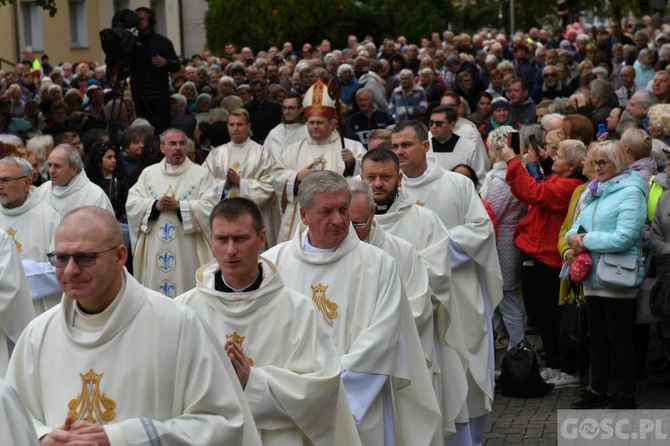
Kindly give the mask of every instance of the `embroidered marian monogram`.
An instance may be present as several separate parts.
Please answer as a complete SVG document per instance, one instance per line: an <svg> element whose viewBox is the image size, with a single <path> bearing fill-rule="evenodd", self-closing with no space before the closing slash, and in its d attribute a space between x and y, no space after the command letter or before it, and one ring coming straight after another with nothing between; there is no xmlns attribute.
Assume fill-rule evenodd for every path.
<svg viewBox="0 0 670 446"><path fill-rule="evenodd" d="M7 233L11 238L14 242L16 246L18 252L21 253L22 248L22 244L16 240L15 236L17 231L15 229L11 228L6 231Z"/></svg>
<svg viewBox="0 0 670 446"><path fill-rule="evenodd" d="M234 333L226 336L228 340L229 340L242 347L242 343L244 342L245 338L244 336L240 336L237 332L238 331L234 331ZM247 359L250 366L254 366L254 362L251 357L247 356Z"/></svg>
<svg viewBox="0 0 670 446"><path fill-rule="evenodd" d="M314 286L311 286L313 294L312 298L316 305L318 310L321 312L326 322L333 328L333 321L338 315L338 306L336 303L329 301L326 295L326 291L328 287L320 283Z"/></svg>
<svg viewBox="0 0 670 446"><path fill-rule="evenodd" d="M100 392L100 381L103 374L96 374L92 368L87 374L80 374L82 381L82 388L81 392L76 398L71 400L68 405L68 416L72 417L76 421L84 420L91 423L100 424L105 424L114 420L116 404L112 399L106 397L105 394Z"/></svg>

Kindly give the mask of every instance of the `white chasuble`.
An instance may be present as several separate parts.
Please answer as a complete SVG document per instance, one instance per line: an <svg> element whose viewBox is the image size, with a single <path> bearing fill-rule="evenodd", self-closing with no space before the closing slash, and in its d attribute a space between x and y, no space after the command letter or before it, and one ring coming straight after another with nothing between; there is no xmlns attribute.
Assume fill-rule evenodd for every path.
<svg viewBox="0 0 670 446"><path fill-rule="evenodd" d="M75 209L86 206L96 206L107 210L114 215L115 215L111 202L103 190L88 179L86 173L82 168L82 171L76 175L66 187L61 187L53 185L50 181L44 183L35 191L36 195L59 213L61 219L66 216L69 212Z"/></svg>
<svg viewBox="0 0 670 446"><path fill-rule="evenodd" d="M160 444L185 445L261 445L260 440L247 404L232 366L222 355L212 334L190 309L144 287L124 270L123 288L109 307L98 315L83 315L73 300L64 295L61 304L35 319L25 331L16 347L6 380L17 390L26 409L30 413L38 437L42 437L63 424L67 416L102 425L112 445L147 445Z"/></svg>
<svg viewBox="0 0 670 446"><path fill-rule="evenodd" d="M436 353L433 336L433 320L432 291L429 284L429 276L425 265L417 252L409 242L387 233L378 225L374 218L373 223L367 242L392 256L396 263L410 304L428 368L434 373L433 366L440 370L436 360Z"/></svg>
<svg viewBox="0 0 670 446"><path fill-rule="evenodd" d="M160 163L147 167L140 176L137 183L130 189L126 206L133 252L133 275L145 286L173 298L195 287L195 272L201 266L211 261L209 215L215 204L219 201L214 180L206 169L187 160L174 169L163 160ZM149 220L155 202L165 195L169 195L179 201L180 208L179 215L175 212L161 212L156 220Z"/></svg>
<svg viewBox="0 0 670 446"><path fill-rule="evenodd" d="M30 285L36 314L40 314L59 303L61 296L60 288L55 281L55 275L47 259L47 254L55 250L55 234L60 221L60 216L54 209L39 198L35 193L31 192L23 205L10 209L0 206L0 229L4 229L14 241L20 258L24 264L24 269L31 268L25 271ZM47 291L45 296L38 284L30 283L34 280L42 282L46 280L55 285L51 292ZM47 274L32 273L37 270L43 271Z"/></svg>
<svg viewBox="0 0 670 446"><path fill-rule="evenodd" d="M272 180L275 192L281 204L282 212L281 225L278 236L278 242L287 241L293 236L300 220L298 200L298 196L295 192L296 173L314 163L314 170L330 170L343 174L346 167L341 154L341 141L338 131L333 131L329 139L323 143L318 143L309 137L288 147L281 156L280 161L275 167ZM352 151L356 161L353 176L360 175L360 166L361 158L365 153L365 149L360 142L344 138L345 147Z"/></svg>
<svg viewBox="0 0 670 446"><path fill-rule="evenodd" d="M36 435L29 415L23 407L19 397L15 390L0 378L0 444L11 446L39 446L39 441Z"/></svg>
<svg viewBox="0 0 670 446"><path fill-rule="evenodd" d="M18 341L21 334L35 316L28 285L20 259L14 241L5 231L0 229L0 279L0 378L5 376L10 357L10 343L14 344Z"/></svg>
<svg viewBox="0 0 670 446"><path fill-rule="evenodd" d="M275 165L271 155L262 146L248 138L243 144L228 143L213 149L206 160L205 165L213 177L217 180L219 197L224 191L224 185L228 169L233 169L241 176L239 187L225 190L225 197L231 197L241 196L251 199L260 209L266 231L268 247L275 246L280 223L279 206L272 184L272 172Z"/></svg>
<svg viewBox="0 0 670 446"><path fill-rule="evenodd" d="M303 123L291 124L287 124L281 123L271 130L264 142L264 147L272 156L276 164L279 163L281 156L288 146L309 137L307 125Z"/></svg>
<svg viewBox="0 0 670 446"><path fill-rule="evenodd" d="M412 314L395 261L387 254L375 247L359 241L351 226L347 235L334 252L320 253L303 252L302 239L308 229L301 223L293 239L266 252L264 256L277 265L280 274L288 286L311 297L334 341L344 370L363 374L380 375L389 377L384 386L390 392L391 410L395 421L396 445L428 445L438 427L439 409ZM382 445L384 441L384 426L382 390L357 426L363 445Z"/></svg>
<svg viewBox="0 0 670 446"><path fill-rule="evenodd" d="M444 170L433 158L428 158L430 170L427 175L413 179L403 176L403 187L410 200L435 212L449 230L451 243L468 256L471 261L454 265L452 271L452 299L448 317L436 321L435 326L439 339L462 337L462 348L457 348L457 352L463 362L467 365L468 381L474 383L468 386L468 395L456 420L462 423L490 412L493 399L493 355L492 330L488 313L493 311L502 298L502 280L492 224L485 209L470 180L462 175ZM442 363L455 359L450 346L458 345L457 341L442 342L442 348L438 347L438 353L443 355ZM443 375L444 392L449 393L450 377Z"/></svg>
<svg viewBox="0 0 670 446"><path fill-rule="evenodd" d="M215 260L197 270L197 288L176 299L192 308L209 326L215 334L222 349L228 339L238 342L247 356L252 367L245 393L263 442L264 446L355 445L360 442L340 377L341 368L335 347L318 312L309 298L285 286L274 265L260 257L263 278L260 288L256 291L223 293L215 290L215 275L221 271Z"/></svg>

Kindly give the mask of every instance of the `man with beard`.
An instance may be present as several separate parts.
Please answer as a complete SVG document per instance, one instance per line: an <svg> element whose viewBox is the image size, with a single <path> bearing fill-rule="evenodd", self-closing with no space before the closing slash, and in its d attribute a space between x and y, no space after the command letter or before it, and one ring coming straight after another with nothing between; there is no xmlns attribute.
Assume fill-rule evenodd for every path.
<svg viewBox="0 0 670 446"><path fill-rule="evenodd" d="M210 244L209 215L218 198L215 181L206 168L192 163L186 156L186 136L182 130L172 128L165 131L160 138L160 148L165 157L162 161L145 169L134 186L129 190L126 208L133 251L134 276L145 286L173 298L195 287L195 273L198 268L212 259Z"/></svg>
<svg viewBox="0 0 670 446"><path fill-rule="evenodd" d="M133 99L136 105L137 116L147 118L155 128L157 133L162 133L169 125L170 120L169 83L169 73L177 72L180 67L180 63L170 40L155 32L156 21L155 14L150 8L142 7L135 10L140 18L137 41L139 47L136 62L132 67L130 83Z"/></svg>

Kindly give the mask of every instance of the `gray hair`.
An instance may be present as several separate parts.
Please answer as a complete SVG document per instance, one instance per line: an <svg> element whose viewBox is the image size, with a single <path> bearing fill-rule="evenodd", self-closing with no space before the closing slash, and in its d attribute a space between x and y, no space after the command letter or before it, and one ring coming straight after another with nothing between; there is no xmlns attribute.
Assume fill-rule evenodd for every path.
<svg viewBox="0 0 670 446"><path fill-rule="evenodd" d="M639 90L635 93L640 104L645 107L651 107L657 103L656 97L649 90L643 89L644 90Z"/></svg>
<svg viewBox="0 0 670 446"><path fill-rule="evenodd" d="M615 140L607 140L602 142L595 142L591 144L590 149L596 151L603 152L616 167L616 172L619 173L631 163L625 151L623 144Z"/></svg>
<svg viewBox="0 0 670 446"><path fill-rule="evenodd" d="M351 190L352 196L358 194L363 194L367 199L369 211L373 212L375 206L374 195L372 190L368 184L358 179L352 178L348 178L347 182Z"/></svg>
<svg viewBox="0 0 670 446"><path fill-rule="evenodd" d="M165 144L165 136L169 133L180 133L185 137L183 138L188 139L186 134L182 129L174 127L170 127L160 134L160 142L161 144Z"/></svg>
<svg viewBox="0 0 670 446"><path fill-rule="evenodd" d="M233 78L229 76L222 76L219 80L218 85L220 86L224 84L228 84L232 86L235 90L236 86L235 82Z"/></svg>
<svg viewBox="0 0 670 446"><path fill-rule="evenodd" d="M61 144L53 148L52 153L53 153L57 150L63 150L68 158L68 163L70 167L74 167L78 175L83 169L83 162L81 157L77 149L69 144Z"/></svg>
<svg viewBox="0 0 670 446"><path fill-rule="evenodd" d="M176 100L174 101L178 102L185 107L187 104L187 100L185 96L181 94L173 94L171 97L171 99Z"/></svg>
<svg viewBox="0 0 670 446"><path fill-rule="evenodd" d="M614 96L614 90L611 83L605 79L594 79L590 85L590 90L593 95L602 101L606 102Z"/></svg>
<svg viewBox="0 0 670 446"><path fill-rule="evenodd" d="M490 132L487 138L487 144L490 152L495 155L496 161L500 161L500 154L502 150L507 143L507 138L509 133L515 133L517 132L513 127L509 126L502 126L497 128Z"/></svg>
<svg viewBox="0 0 670 446"><path fill-rule="evenodd" d="M16 135L11 134L7 133L2 133L4 134L0 134L0 142L12 145L16 147L23 147L23 143L21 139L21 138Z"/></svg>
<svg viewBox="0 0 670 446"><path fill-rule="evenodd" d="M346 180L341 174L329 170L311 173L300 185L298 197L299 204L303 209L308 210L311 208L315 195L321 193L330 193L346 191L348 196L348 200L351 201L352 192Z"/></svg>
<svg viewBox="0 0 670 446"><path fill-rule="evenodd" d="M141 127L143 127L150 128L151 130L152 135L155 129L152 125L151 125L149 121L144 118L137 118L130 124L130 128Z"/></svg>
<svg viewBox="0 0 670 446"><path fill-rule="evenodd" d="M548 106L548 110L550 114L559 114L564 117L564 116L578 113L577 109L573 103L571 102L569 98L554 98L553 103Z"/></svg>
<svg viewBox="0 0 670 446"><path fill-rule="evenodd" d="M53 148L54 144L54 138L50 135L37 135L27 141L26 148L34 153L37 158L39 163L41 164L45 162L47 158L47 153L48 149Z"/></svg>
<svg viewBox="0 0 670 446"><path fill-rule="evenodd" d="M215 108L211 109L209 113L211 117L212 121L217 121L221 120L221 117L229 115L229 111L225 108L219 107L220 108Z"/></svg>
<svg viewBox="0 0 670 446"><path fill-rule="evenodd" d="M338 77L339 76L344 72L347 71L353 72L354 71L353 68L350 64L345 63L345 64L340 65L337 70Z"/></svg>
<svg viewBox="0 0 670 446"><path fill-rule="evenodd" d="M636 128L628 128L621 136L620 143L629 145L631 153L636 160L650 156L652 148L652 139L644 130Z"/></svg>
<svg viewBox="0 0 670 446"><path fill-rule="evenodd" d="M413 71L410 69L405 68L400 71L398 75L398 78L402 78L404 76L409 76L411 80L412 78L413 80L414 75Z"/></svg>
<svg viewBox="0 0 670 446"><path fill-rule="evenodd" d="M33 174L33 169L30 163L26 159L14 156L11 156L0 159L0 165L14 165L18 167L22 171L22 175L26 176L32 180Z"/></svg>

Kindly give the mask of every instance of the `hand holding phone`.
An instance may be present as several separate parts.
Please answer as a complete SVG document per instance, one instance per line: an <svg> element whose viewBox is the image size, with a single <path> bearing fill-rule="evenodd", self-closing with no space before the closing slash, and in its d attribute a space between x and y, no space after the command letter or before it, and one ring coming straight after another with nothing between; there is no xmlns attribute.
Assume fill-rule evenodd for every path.
<svg viewBox="0 0 670 446"><path fill-rule="evenodd" d="M600 136L607 132L606 124L602 123L600 124L598 124L598 129L597 127L598 135L599 136Z"/></svg>

